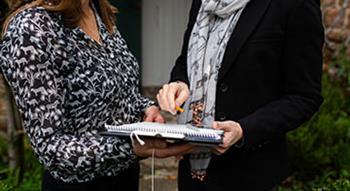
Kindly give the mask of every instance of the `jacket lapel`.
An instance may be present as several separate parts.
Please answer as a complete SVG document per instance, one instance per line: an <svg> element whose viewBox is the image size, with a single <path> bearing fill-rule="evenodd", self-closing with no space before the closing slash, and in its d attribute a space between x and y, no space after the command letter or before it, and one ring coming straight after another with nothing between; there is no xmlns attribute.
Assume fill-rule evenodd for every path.
<svg viewBox="0 0 350 191"><path fill-rule="evenodd" d="M222 65L219 72L219 81L226 74L230 67L234 62L240 50L259 22L263 17L269 5L271 0L252 0L247 6L243 12L232 35L228 43L223 60Z"/></svg>

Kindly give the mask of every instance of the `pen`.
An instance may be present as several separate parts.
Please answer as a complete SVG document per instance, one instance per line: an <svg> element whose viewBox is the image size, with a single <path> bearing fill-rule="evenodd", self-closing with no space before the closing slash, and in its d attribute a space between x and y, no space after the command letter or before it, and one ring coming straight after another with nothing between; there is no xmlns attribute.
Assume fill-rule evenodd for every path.
<svg viewBox="0 0 350 191"><path fill-rule="evenodd" d="M185 112L184 111L184 109L179 106L175 106L176 111L180 112L181 113Z"/></svg>

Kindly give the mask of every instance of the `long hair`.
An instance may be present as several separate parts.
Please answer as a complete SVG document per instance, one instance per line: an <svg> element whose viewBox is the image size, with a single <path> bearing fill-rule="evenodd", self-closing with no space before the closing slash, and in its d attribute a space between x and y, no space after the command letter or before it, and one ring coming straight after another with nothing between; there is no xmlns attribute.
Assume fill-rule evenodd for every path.
<svg viewBox="0 0 350 191"><path fill-rule="evenodd" d="M83 10L81 8L81 0L7 0L9 6L11 11L11 13L7 18L4 23L3 30L3 34L7 29L7 27L12 18L19 12L29 8L40 6L44 7L47 11L54 12L58 12L62 14L63 21L66 26L72 28L77 27L80 20L83 14ZM115 14L119 11L107 1L109 0L91 0L96 8L98 13L101 17L109 32L112 32L115 25Z"/></svg>

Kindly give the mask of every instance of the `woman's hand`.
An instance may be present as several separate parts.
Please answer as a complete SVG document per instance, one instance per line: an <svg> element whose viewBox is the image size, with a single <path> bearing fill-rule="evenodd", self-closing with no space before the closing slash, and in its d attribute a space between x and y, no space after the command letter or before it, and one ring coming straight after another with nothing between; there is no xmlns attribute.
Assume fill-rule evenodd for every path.
<svg viewBox="0 0 350 191"><path fill-rule="evenodd" d="M161 109L165 111L169 112L175 116L176 112L175 106L181 106L189 97L190 92L188 86L188 85L183 82L172 82L172 83L164 85L157 95L157 99Z"/></svg>
<svg viewBox="0 0 350 191"><path fill-rule="evenodd" d="M184 144L168 145L165 141L157 139L144 139L145 144L141 145L135 140L133 145L133 149L136 155L140 156L141 157L151 157L154 151L154 154L155 158L165 158L173 156L181 156L185 154L190 153L195 146L188 144Z"/></svg>
<svg viewBox="0 0 350 191"><path fill-rule="evenodd" d="M213 128L218 130L222 130L224 131L224 135L223 144L219 145L218 147L214 149L214 153L218 155L224 154L229 148L240 140L243 136L243 131L239 123L237 123L233 121L226 121L222 122L214 122L213 124Z"/></svg>
<svg viewBox="0 0 350 191"><path fill-rule="evenodd" d="M144 121L146 122L150 122L165 123L165 121L163 117L160 113L159 108L155 106L151 106L149 107L145 110Z"/></svg>

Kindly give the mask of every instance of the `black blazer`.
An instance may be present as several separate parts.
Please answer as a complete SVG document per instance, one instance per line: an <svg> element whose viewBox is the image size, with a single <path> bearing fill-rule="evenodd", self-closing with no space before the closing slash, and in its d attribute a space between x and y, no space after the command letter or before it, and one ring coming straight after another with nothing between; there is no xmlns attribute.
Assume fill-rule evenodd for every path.
<svg viewBox="0 0 350 191"><path fill-rule="evenodd" d="M242 148L232 147L226 154L213 158L210 164L207 178L203 184L191 181L188 160L184 160L180 163L179 178L180 191L187 190L191 191L204 190L216 191L239 190L265 190L271 188L280 182L289 174L285 136L287 132L296 128L311 118L318 109L323 100L321 93L322 57L322 48L324 41L324 31L321 18L320 0L251 0L242 14L236 28L229 41L220 71L216 96L216 120L220 121L231 120L239 122L243 129L244 135L244 144ZM182 52L176 62L171 74L171 81L182 81L188 83L186 60L189 38L201 4L201 0L193 0L188 27L185 34Z"/></svg>

